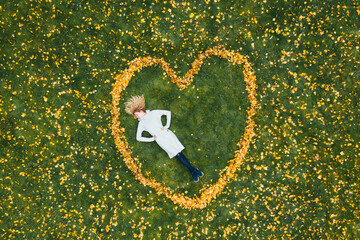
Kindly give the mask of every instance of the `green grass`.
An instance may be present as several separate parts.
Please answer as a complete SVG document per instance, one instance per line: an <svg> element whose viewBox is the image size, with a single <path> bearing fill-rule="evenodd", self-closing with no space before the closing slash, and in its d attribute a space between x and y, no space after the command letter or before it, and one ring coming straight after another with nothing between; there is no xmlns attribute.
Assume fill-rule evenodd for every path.
<svg viewBox="0 0 360 240"><path fill-rule="evenodd" d="M308 1L303 3L289 1L199 1L154 3L143 1L36 2L24 1L0 3L0 10L0 217L0 235L2 239L248 239L360 239L359 144L359 76L359 39L360 5L355 1ZM186 210L138 182L127 168L116 149L111 132L111 92L115 77L136 57L151 56L164 59L182 77L199 53L219 44L248 56L257 77L257 96L260 108L255 116L256 134L236 179L225 188L223 193L202 210ZM249 106L241 67L231 65L226 60L213 57L208 59L187 89L180 91L158 67L149 67L134 75L119 104L123 111L123 102L132 94L145 94L148 109L169 109L172 113L171 128L186 147L184 154L206 174L198 184L193 183L188 172L176 159L171 159L154 143L140 143L135 140L137 121L123 112L120 117L121 126L126 128L125 135L143 167L152 177L179 192L194 196L205 185L217 181L220 171L234 155L236 144L244 133L246 110Z"/></svg>

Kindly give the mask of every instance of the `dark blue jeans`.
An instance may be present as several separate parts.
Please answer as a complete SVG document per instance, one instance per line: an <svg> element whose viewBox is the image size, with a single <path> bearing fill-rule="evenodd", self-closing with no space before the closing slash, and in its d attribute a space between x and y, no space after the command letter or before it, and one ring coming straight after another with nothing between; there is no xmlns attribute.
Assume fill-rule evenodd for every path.
<svg viewBox="0 0 360 240"><path fill-rule="evenodd" d="M192 166L182 152L181 152L177 154L176 157L181 163L187 167L190 172L191 173L192 173L197 170L197 169Z"/></svg>

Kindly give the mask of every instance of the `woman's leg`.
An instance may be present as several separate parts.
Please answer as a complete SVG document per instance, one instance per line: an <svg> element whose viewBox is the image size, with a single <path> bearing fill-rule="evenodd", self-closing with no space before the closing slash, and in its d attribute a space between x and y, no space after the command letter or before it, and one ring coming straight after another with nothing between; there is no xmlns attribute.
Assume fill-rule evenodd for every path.
<svg viewBox="0 0 360 240"><path fill-rule="evenodd" d="M196 168L192 166L182 152L181 152L177 154L176 157L181 163L187 167L191 174L195 182L199 181L198 176L202 177L203 175L203 173Z"/></svg>
<svg viewBox="0 0 360 240"><path fill-rule="evenodd" d="M185 156L184 156L182 152L181 152L177 154L176 157L181 163L187 167L190 172L193 172L195 169L189 162Z"/></svg>

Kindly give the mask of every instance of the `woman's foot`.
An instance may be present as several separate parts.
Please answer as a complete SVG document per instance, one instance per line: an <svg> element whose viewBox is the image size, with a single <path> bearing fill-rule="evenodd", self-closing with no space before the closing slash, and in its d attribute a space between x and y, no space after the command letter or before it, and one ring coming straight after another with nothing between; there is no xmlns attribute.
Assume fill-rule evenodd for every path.
<svg viewBox="0 0 360 240"><path fill-rule="evenodd" d="M196 168L195 168L194 172L198 175L196 176L203 177L204 175L204 173L202 172Z"/></svg>
<svg viewBox="0 0 360 240"><path fill-rule="evenodd" d="M199 178L195 172L195 171L191 173L192 177L194 181L194 182L198 182L199 180Z"/></svg>

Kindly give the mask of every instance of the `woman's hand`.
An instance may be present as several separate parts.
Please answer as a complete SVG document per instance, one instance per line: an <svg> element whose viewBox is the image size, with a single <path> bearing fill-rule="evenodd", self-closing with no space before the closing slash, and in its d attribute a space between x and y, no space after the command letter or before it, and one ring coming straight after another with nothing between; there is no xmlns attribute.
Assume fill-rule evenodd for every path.
<svg viewBox="0 0 360 240"><path fill-rule="evenodd" d="M167 129L164 127L162 127L161 130L164 131ZM153 137L156 141L157 137L155 134Z"/></svg>

